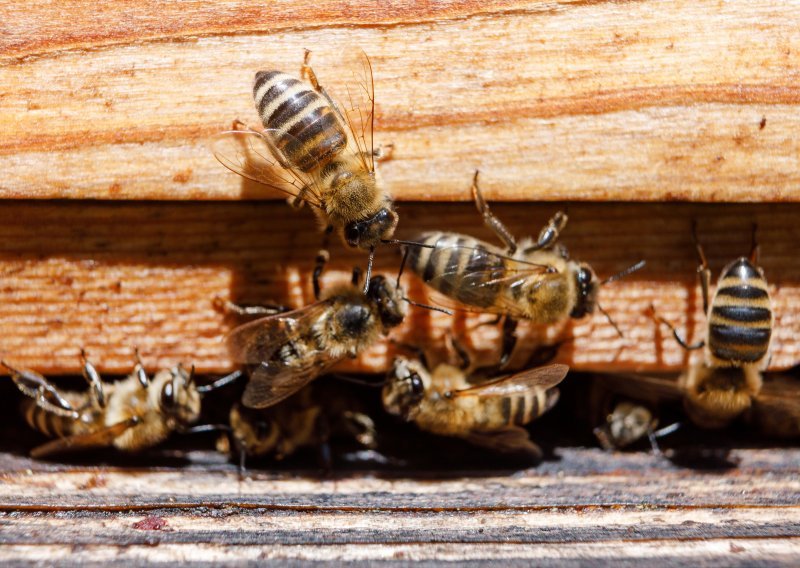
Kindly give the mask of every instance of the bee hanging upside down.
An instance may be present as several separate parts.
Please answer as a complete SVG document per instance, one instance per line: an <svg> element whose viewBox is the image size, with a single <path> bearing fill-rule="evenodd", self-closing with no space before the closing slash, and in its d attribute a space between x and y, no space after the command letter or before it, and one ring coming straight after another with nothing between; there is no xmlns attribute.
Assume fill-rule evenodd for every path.
<svg viewBox="0 0 800 568"><path fill-rule="evenodd" d="M392 199L375 177L375 159L388 157L385 153L373 147L374 89L371 63L364 53L360 53L358 70L353 72L358 81L349 92L349 106L342 107L334 101L320 84L308 61L311 52L307 51L299 79L276 70L261 71L256 74L253 92L256 107L263 125L263 130L251 129L236 121L233 130L220 134L214 145L214 154L225 167L245 177L288 194L294 206L309 204L323 225L340 234L347 245L370 251L366 282L369 286L372 257L376 246L392 237L398 221ZM323 254L317 259L319 271L327 256Z"/></svg>
<svg viewBox="0 0 800 568"><path fill-rule="evenodd" d="M236 379L238 372L205 386L196 386L193 372L188 372L180 365L168 370L159 371L151 380L138 358L133 371L126 379L113 383L103 382L94 366L84 357L83 374L89 384L88 392L61 391L40 374L30 370L18 370L3 362L19 390L32 400L24 400L22 410L26 421L34 429L47 436L55 439L36 448L31 453L32 457L39 458L65 452L105 447L113 447L124 452L137 452L154 446L164 441L172 432L190 432L189 427L199 419L201 406L201 395Z"/></svg>
<svg viewBox="0 0 800 568"><path fill-rule="evenodd" d="M753 226L753 242L750 256L736 259L723 268L714 295L709 303L710 272L703 249L697 238L696 229L693 223L693 237L700 264L698 271L700 275L704 309L707 319L705 339L693 345L688 345L671 324L653 310L655 320L670 327L676 341L686 350L704 349L704 360L693 363L681 377L680 386L685 393L684 406L691 419L701 427L712 428L723 427L750 408L753 398L759 395L762 385L762 372L767 365L774 318L767 284L763 271L758 265L759 248L755 236L757 227Z"/></svg>
<svg viewBox="0 0 800 568"><path fill-rule="evenodd" d="M541 231L537 240L526 239L518 243L501 221L492 214L478 187L476 171L472 186L473 197L484 222L505 245L505 249L466 235L447 232L425 232L412 239L418 243L407 245L409 266L424 282L446 297L477 310L505 317L502 365L508 360L516 342L514 333L517 319L525 319L540 324L552 324L570 318L581 318L599 308L597 297L600 286L619 279L643 267L645 262L637 263L621 273L600 282L590 265L570 259L566 250L557 241L567 222L566 214L558 211Z"/></svg>
<svg viewBox="0 0 800 568"><path fill-rule="evenodd" d="M523 426L542 415L556 404L559 394L557 387L569 371L566 365L554 364L496 378L477 384L471 384L465 370L448 364L440 364L431 372L422 361L400 357L396 359L383 388L382 398L385 410L415 424L422 430L438 435L462 438L473 444L499 452L525 455L539 460L542 451L532 442Z"/></svg>

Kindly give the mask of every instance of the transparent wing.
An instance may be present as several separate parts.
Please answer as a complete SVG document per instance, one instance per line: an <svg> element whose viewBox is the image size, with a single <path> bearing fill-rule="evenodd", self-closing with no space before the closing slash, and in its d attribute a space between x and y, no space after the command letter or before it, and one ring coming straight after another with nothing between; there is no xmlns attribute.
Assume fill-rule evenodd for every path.
<svg viewBox="0 0 800 568"><path fill-rule="evenodd" d="M317 351L291 365L283 365L278 362L271 361L262 363L251 371L250 378L242 398L243 404L250 408L264 408L277 404L297 392L312 381L327 371L338 360L331 358L327 352Z"/></svg>
<svg viewBox="0 0 800 568"><path fill-rule="evenodd" d="M427 264L433 266L446 266L444 270L426 282L451 299L455 299L462 304L482 308L478 311L524 317L524 309L504 292L524 284L531 278L537 279L536 286L546 286L550 282L556 282L557 274L551 266L521 261L481 248L453 245L437 245L431 253ZM456 259L469 259L469 264L479 268L463 270L462 263ZM445 299L433 297L439 303L449 303ZM452 287L452 281L457 281L457 290Z"/></svg>
<svg viewBox="0 0 800 568"><path fill-rule="evenodd" d="M218 161L228 169L246 178L297 198L315 207L324 207L322 192L315 178L290 166L280 154L267 135L269 130L261 132L248 129L226 131L217 135L212 142L212 150Z"/></svg>
<svg viewBox="0 0 800 568"><path fill-rule="evenodd" d="M132 417L126 420L96 431L84 434L79 434L54 440L34 448L31 452L31 457L36 458L40 458L59 453L111 446L116 438L132 427L139 423L138 417Z"/></svg>
<svg viewBox="0 0 800 568"><path fill-rule="evenodd" d="M633 374L611 374L607 375L598 375L597 380L611 391L615 393L629 397L633 400L659 402L669 400L678 400L683 398L684 392L679 383L679 376L662 377Z"/></svg>
<svg viewBox="0 0 800 568"><path fill-rule="evenodd" d="M497 452L515 454L524 454L534 459L541 459L542 455L540 448L530 440L529 434L525 429L518 427L511 427L502 430L490 431L472 431L467 434L466 440L475 445Z"/></svg>
<svg viewBox="0 0 800 568"><path fill-rule="evenodd" d="M759 394L753 399L752 415L754 420L766 435L784 438L794 438L800 436L800 381L796 377L776 375L771 377L765 381Z"/></svg>
<svg viewBox="0 0 800 568"><path fill-rule="evenodd" d="M345 65L350 71L351 78L347 83L347 98L343 99L345 106L341 109L344 115L343 117L355 146L355 150L365 169L369 171L374 171L374 154L373 131L375 110L374 87L373 75L371 63L364 51L359 49L349 55L349 60L345 60Z"/></svg>
<svg viewBox="0 0 800 568"><path fill-rule="evenodd" d="M230 354L233 359L239 363L254 365L259 365L272 359L278 349L282 346L296 338L307 336L314 321L327 310L331 302L330 300L323 300L296 310L263 317L236 327L226 337Z"/></svg>
<svg viewBox="0 0 800 568"><path fill-rule="evenodd" d="M451 396L478 396L482 398L499 397L522 394L537 389L549 389L559 384L566 376L569 370L568 365L554 364L523 371L515 374L506 376L464 389L456 391Z"/></svg>

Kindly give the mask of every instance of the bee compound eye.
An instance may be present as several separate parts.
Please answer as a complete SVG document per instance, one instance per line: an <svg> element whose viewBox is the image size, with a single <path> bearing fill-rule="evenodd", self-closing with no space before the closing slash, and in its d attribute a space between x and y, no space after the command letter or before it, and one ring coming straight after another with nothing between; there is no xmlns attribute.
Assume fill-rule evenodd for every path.
<svg viewBox="0 0 800 568"><path fill-rule="evenodd" d="M354 246L358 245L360 239L361 233L361 229L358 223L354 223L349 225L346 229L345 234L345 238L349 245Z"/></svg>

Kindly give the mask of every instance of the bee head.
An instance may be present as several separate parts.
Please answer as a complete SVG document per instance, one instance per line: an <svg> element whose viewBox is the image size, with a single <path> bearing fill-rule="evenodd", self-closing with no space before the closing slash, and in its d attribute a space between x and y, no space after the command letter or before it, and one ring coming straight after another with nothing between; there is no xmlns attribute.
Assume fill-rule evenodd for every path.
<svg viewBox="0 0 800 568"><path fill-rule="evenodd" d="M577 301L570 315L573 318L579 319L594 311L597 300L598 283L596 275L589 265L581 263L575 273L575 281L577 296Z"/></svg>
<svg viewBox="0 0 800 568"><path fill-rule="evenodd" d="M400 416L407 420L411 420L415 409L425 396L426 382L430 382L427 371L419 361L412 361L399 356L394 362L392 368L389 372L382 393L383 404L386 411L391 414Z"/></svg>
<svg viewBox="0 0 800 568"><path fill-rule="evenodd" d="M370 301L375 303L382 324L385 329L393 328L401 323L406 315L407 311L407 302L404 298L402 288L392 281L381 275L378 275L371 278L367 294Z"/></svg>
<svg viewBox="0 0 800 568"><path fill-rule="evenodd" d="M153 381L153 386L160 387L158 403L158 407L165 417L183 425L190 424L199 419L200 411L200 395L194 385L194 368L189 372L179 365L168 371L163 371L156 376Z"/></svg>
<svg viewBox="0 0 800 568"><path fill-rule="evenodd" d="M398 222L398 215L390 206L381 208L374 214L368 218L352 222L347 224L344 229L344 234L345 240L349 246L365 249L371 249L378 245L381 241L390 239L393 235Z"/></svg>

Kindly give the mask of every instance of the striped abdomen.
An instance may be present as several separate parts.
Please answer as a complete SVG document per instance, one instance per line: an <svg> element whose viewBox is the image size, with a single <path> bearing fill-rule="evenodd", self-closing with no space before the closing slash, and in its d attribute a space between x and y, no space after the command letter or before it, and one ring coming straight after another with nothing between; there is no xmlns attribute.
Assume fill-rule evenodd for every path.
<svg viewBox="0 0 800 568"><path fill-rule="evenodd" d="M767 355L771 335L772 319L771 305L766 282L758 269L745 258L739 258L724 269L709 311L708 346L712 355L723 361L746 363L756 363Z"/></svg>
<svg viewBox="0 0 800 568"><path fill-rule="evenodd" d="M34 400L23 400L22 412L25 420L31 428L51 438L60 438L72 435L74 431L75 420L69 417L61 416L45 410L38 406Z"/></svg>
<svg viewBox="0 0 800 568"><path fill-rule="evenodd" d="M253 91L256 108L268 135L287 161L303 172L309 172L326 164L347 146L347 136L337 115L326 99L318 93L309 85L284 73L276 71L260 71L256 75Z"/></svg>
<svg viewBox="0 0 800 568"><path fill-rule="evenodd" d="M460 234L436 232L422 234L417 241L435 248L410 246L407 260L409 267L429 285L443 294L469 305L480 307L492 306L501 290L501 285L497 280L503 278L506 272L506 268L502 258L486 244L474 238Z"/></svg>
<svg viewBox="0 0 800 568"><path fill-rule="evenodd" d="M497 428L508 426L522 426L541 416L557 403L560 391L556 388L531 390L521 395L503 397L486 403L487 413L496 417L492 422L500 419L501 423L493 423L490 427ZM496 405L493 410L489 405Z"/></svg>

